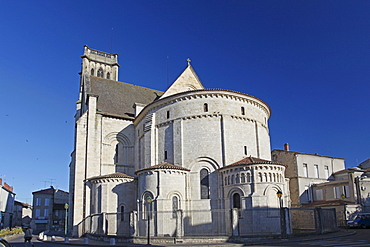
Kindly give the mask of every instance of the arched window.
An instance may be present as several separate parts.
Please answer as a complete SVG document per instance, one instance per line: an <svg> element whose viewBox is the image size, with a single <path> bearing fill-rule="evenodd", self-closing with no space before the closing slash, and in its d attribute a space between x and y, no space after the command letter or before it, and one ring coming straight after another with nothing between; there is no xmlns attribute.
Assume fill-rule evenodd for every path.
<svg viewBox="0 0 370 247"><path fill-rule="evenodd" d="M251 177L250 173L247 173L247 182L251 182Z"/></svg>
<svg viewBox="0 0 370 247"><path fill-rule="evenodd" d="M111 73L107 72L106 77L106 79L110 79L110 74Z"/></svg>
<svg viewBox="0 0 370 247"><path fill-rule="evenodd" d="M120 143L116 144L115 151L114 159L114 163L117 164L119 163L119 144Z"/></svg>
<svg viewBox="0 0 370 247"><path fill-rule="evenodd" d="M241 207L241 199L239 194L238 193L234 193L233 196L233 202L232 206L233 208L237 208L240 209Z"/></svg>
<svg viewBox="0 0 370 247"><path fill-rule="evenodd" d="M124 206L121 206L120 209L121 217L121 221L124 221Z"/></svg>
<svg viewBox="0 0 370 247"><path fill-rule="evenodd" d="M203 168L200 172L200 177L201 195L201 199L209 199L209 174L208 170Z"/></svg>
<svg viewBox="0 0 370 247"><path fill-rule="evenodd" d="M204 112L208 112L208 104L206 102L203 107L204 111Z"/></svg>
<svg viewBox="0 0 370 247"><path fill-rule="evenodd" d="M232 175L231 178L231 184L234 184L234 175Z"/></svg>
<svg viewBox="0 0 370 247"><path fill-rule="evenodd" d="M227 182L227 177L225 177L225 180L224 185L228 185Z"/></svg>
<svg viewBox="0 0 370 247"><path fill-rule="evenodd" d="M177 212L179 209L179 200L177 196L173 196L172 199L172 204L173 218L177 218Z"/></svg>
<svg viewBox="0 0 370 247"><path fill-rule="evenodd" d="M245 115L245 108L243 107L241 107L241 115Z"/></svg>
<svg viewBox="0 0 370 247"><path fill-rule="evenodd" d="M235 183L238 184L240 183L240 178L239 174L236 175L236 179Z"/></svg>
<svg viewBox="0 0 370 247"><path fill-rule="evenodd" d="M241 175L241 183L245 183L246 182L245 178L245 174L243 172Z"/></svg>
<svg viewBox="0 0 370 247"><path fill-rule="evenodd" d="M103 72L102 68L99 68L98 72L97 73L97 77L103 78Z"/></svg>
<svg viewBox="0 0 370 247"><path fill-rule="evenodd" d="M94 69L92 67L91 71L91 75L94 76Z"/></svg>

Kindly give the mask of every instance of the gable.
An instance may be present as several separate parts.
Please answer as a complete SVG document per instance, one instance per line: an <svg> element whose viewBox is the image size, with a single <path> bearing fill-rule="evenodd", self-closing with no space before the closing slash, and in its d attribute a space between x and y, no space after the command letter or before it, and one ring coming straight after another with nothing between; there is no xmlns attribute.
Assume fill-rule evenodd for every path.
<svg viewBox="0 0 370 247"><path fill-rule="evenodd" d="M162 98L179 93L186 91L204 89L204 87L201 82L194 70L190 64L190 60L188 60L188 65L187 67L182 73L172 84L165 92L161 97Z"/></svg>

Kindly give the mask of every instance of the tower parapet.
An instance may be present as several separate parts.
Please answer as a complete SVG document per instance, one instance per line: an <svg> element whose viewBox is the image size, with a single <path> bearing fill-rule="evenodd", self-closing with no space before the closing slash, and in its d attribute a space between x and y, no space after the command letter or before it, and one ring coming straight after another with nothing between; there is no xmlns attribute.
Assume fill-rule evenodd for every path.
<svg viewBox="0 0 370 247"><path fill-rule="evenodd" d="M82 57L82 74L87 74L98 77L106 79L114 80L118 81L118 66L119 68L118 59L118 54L108 53L89 48L86 44L84 47L84 54L80 57Z"/></svg>

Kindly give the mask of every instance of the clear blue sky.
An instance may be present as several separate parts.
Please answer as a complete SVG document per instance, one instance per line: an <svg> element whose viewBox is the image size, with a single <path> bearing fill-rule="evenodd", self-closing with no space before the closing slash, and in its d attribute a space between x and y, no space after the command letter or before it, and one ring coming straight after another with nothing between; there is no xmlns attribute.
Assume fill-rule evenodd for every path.
<svg viewBox="0 0 370 247"><path fill-rule="evenodd" d="M73 149L75 103L78 98L79 74L83 45L100 50L119 54L120 72L120 81L160 90L165 90L187 65L186 59L190 57L193 66L205 87L231 89L256 96L271 105L272 113L269 123L272 149L282 149L285 142L290 143L291 150L345 158L347 167L355 166L370 157L370 1L319 1L241 1L191 1L75 1L3 1L0 9L1 23L0 54L1 111L0 118L1 137L0 148L0 177L13 187L19 201L31 202L32 192L52 185L68 192L70 154Z"/></svg>

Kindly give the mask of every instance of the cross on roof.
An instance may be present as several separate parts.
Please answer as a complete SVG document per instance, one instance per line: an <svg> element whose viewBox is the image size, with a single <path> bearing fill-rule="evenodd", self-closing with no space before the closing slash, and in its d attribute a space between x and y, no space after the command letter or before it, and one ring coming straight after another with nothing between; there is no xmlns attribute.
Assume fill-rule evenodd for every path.
<svg viewBox="0 0 370 247"><path fill-rule="evenodd" d="M188 64L189 66L191 61L190 58L187 59Z"/></svg>

